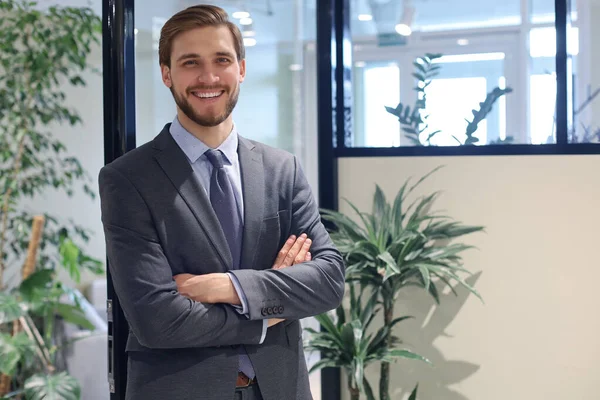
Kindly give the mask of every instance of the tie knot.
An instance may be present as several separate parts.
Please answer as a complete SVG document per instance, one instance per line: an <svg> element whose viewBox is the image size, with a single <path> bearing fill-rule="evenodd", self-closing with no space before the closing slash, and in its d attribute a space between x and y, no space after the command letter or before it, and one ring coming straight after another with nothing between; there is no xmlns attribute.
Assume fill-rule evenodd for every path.
<svg viewBox="0 0 600 400"><path fill-rule="evenodd" d="M210 161L214 168L221 168L224 166L223 153L219 150L209 149L205 153L209 161Z"/></svg>

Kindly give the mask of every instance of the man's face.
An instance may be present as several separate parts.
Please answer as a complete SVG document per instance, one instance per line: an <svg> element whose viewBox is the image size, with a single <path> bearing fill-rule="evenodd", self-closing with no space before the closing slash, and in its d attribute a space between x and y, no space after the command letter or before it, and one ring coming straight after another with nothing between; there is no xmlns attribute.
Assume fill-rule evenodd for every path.
<svg viewBox="0 0 600 400"><path fill-rule="evenodd" d="M197 28L181 34L173 41L171 56L171 66L161 65L163 83L169 87L180 110L192 121L201 126L210 127L219 125L229 117L237 102L241 83L245 76L245 59L238 62L232 34L226 26Z"/></svg>

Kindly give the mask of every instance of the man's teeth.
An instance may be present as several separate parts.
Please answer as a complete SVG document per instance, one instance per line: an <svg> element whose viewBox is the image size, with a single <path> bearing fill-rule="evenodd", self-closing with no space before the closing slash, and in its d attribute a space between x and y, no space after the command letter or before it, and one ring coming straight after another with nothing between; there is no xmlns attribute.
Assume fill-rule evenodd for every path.
<svg viewBox="0 0 600 400"><path fill-rule="evenodd" d="M196 93L198 92L194 93L195 96L201 98L209 98L218 97L222 92L204 93Z"/></svg>

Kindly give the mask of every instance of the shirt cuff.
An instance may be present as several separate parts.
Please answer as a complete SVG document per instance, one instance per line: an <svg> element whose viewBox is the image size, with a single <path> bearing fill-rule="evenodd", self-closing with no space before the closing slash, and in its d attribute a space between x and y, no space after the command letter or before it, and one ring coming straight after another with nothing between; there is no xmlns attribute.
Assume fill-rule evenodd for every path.
<svg viewBox="0 0 600 400"><path fill-rule="evenodd" d="M235 290L241 302L241 306L239 305L232 305L236 310L239 313L249 317L248 312L247 299L241 286L236 276L230 273L227 273L233 284ZM263 331L263 337L264 335L264 329Z"/></svg>
<svg viewBox="0 0 600 400"><path fill-rule="evenodd" d="M263 328L261 338L259 344L262 344L266 336L267 331L268 327L268 319L264 319L263 322Z"/></svg>

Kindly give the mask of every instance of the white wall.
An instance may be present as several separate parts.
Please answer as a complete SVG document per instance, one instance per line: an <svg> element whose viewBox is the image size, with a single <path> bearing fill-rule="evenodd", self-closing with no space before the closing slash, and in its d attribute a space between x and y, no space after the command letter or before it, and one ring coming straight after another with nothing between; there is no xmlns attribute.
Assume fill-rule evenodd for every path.
<svg viewBox="0 0 600 400"><path fill-rule="evenodd" d="M416 362L401 362L392 366L393 399L405 399L406 391L420 382L419 400L596 399L600 390L600 366L597 361L600 355L597 339L600 335L600 315L597 311L596 287L600 277L599 262L597 258L600 186L597 174L600 156L501 156L493 157L349 158L340 160L340 197L347 198L363 210L370 210L374 184L378 183L389 197L393 196L407 177L419 177L439 165L446 166L423 185L420 195L441 189L444 193L435 207L465 224L485 225L487 234L474 234L462 240L479 248L464 254L465 267L478 274L471 280L483 296L486 304L460 290L458 298L444 297L441 307L434 307L431 299L417 290L405 292L398 302L398 314L414 315L416 320L401 324L396 332L410 347L432 360L435 366L431 368ZM373 385L378 381L378 367L368 373ZM350 212L345 205L341 211Z"/></svg>

